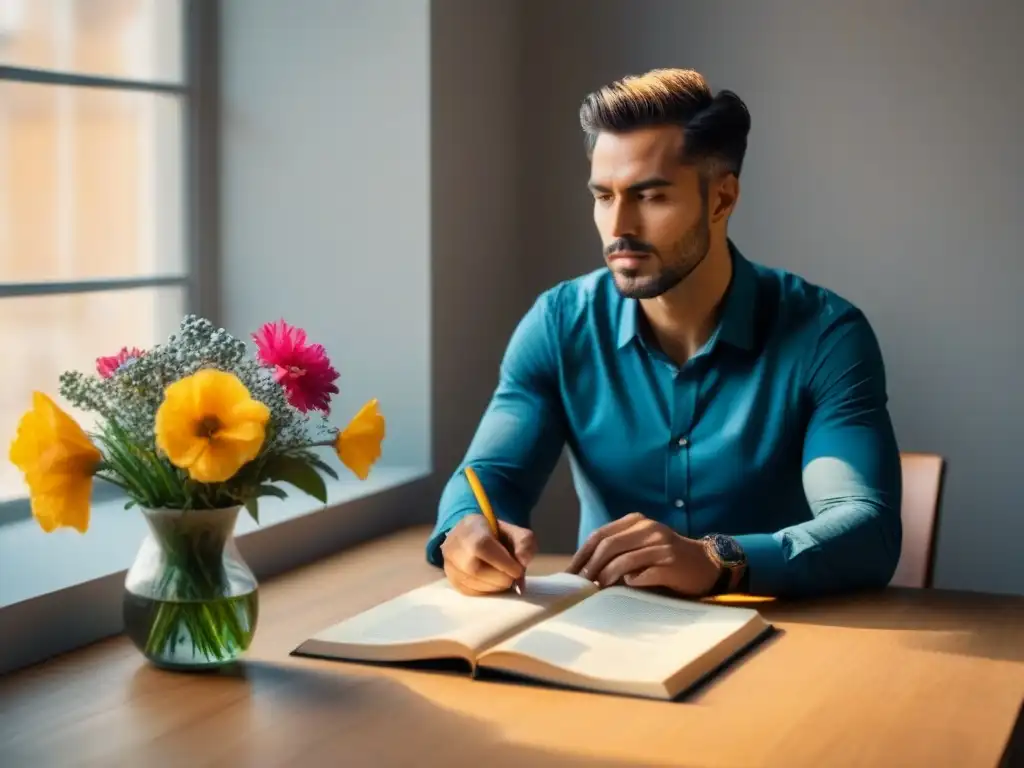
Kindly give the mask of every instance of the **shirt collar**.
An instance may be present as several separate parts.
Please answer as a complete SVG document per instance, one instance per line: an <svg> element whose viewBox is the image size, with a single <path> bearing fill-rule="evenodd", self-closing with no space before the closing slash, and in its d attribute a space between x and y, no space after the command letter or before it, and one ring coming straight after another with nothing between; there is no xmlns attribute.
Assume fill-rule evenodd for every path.
<svg viewBox="0 0 1024 768"><path fill-rule="evenodd" d="M756 275L751 264L729 239L728 243L733 265L733 275L727 292L720 322L707 347L709 351L717 342L724 342L739 348L748 350L753 348L755 335L755 317L757 292ZM624 348L634 340L640 341L638 318L640 307L638 300L626 299L621 304L617 343L619 349Z"/></svg>
<svg viewBox="0 0 1024 768"><path fill-rule="evenodd" d="M638 324L637 315L640 310L640 306L638 301L634 299L624 299L619 306L620 316L618 332L617 348L621 349L627 346L635 339L640 340L638 337Z"/></svg>

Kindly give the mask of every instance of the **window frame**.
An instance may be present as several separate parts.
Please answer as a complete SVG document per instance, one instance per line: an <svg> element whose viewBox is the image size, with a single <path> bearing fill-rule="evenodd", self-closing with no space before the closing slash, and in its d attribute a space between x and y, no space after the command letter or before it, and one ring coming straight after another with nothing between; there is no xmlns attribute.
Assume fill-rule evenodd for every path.
<svg viewBox="0 0 1024 768"><path fill-rule="evenodd" d="M63 71L0 65L0 81L62 86L98 88L174 95L181 99L183 150L183 224L185 251L184 268L181 274L157 274L141 277L9 283L0 282L0 298L55 296L128 290L136 288L185 287L185 311L207 318L216 325L222 322L219 291L220 236L219 141L220 128L219 0L182 0L182 77L179 83L89 75ZM27 495L0 502L0 526L31 518L31 508ZM109 484L97 484L93 496L95 502L125 497L120 490Z"/></svg>

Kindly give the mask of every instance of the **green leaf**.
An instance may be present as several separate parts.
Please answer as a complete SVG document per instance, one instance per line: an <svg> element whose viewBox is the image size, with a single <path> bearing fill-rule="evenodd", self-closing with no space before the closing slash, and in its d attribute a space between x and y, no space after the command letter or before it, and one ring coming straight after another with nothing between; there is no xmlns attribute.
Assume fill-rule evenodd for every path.
<svg viewBox="0 0 1024 768"><path fill-rule="evenodd" d="M259 520L258 497L252 497L245 502L245 507L254 521L259 525Z"/></svg>
<svg viewBox="0 0 1024 768"><path fill-rule="evenodd" d="M182 481L177 471L155 453L135 443L129 433L112 417L105 422L101 435L98 436L111 454L108 458L109 462L120 475L141 490L148 506L179 506L182 500Z"/></svg>
<svg viewBox="0 0 1024 768"><path fill-rule="evenodd" d="M147 467L139 463L138 459L131 455L127 447L110 436L104 435L99 439L107 449L108 453L106 459L111 473L116 474L131 490L134 496L139 499L147 506L156 506L158 494L149 482Z"/></svg>
<svg viewBox="0 0 1024 768"><path fill-rule="evenodd" d="M280 499L287 499L287 493L283 490L275 486L267 484L261 484L257 490L257 497L268 496L273 496Z"/></svg>
<svg viewBox="0 0 1024 768"><path fill-rule="evenodd" d="M314 456L310 456L307 461L314 467L320 470L335 480L339 480L339 475L335 469L318 458Z"/></svg>
<svg viewBox="0 0 1024 768"><path fill-rule="evenodd" d="M114 421L108 421L104 433L107 443L116 454L119 464L132 474L133 479L148 490L154 503L158 502L162 497L167 495L168 488L162 486L161 479L154 468L155 457L150 453L133 442L131 437Z"/></svg>
<svg viewBox="0 0 1024 768"><path fill-rule="evenodd" d="M124 505L124 509L126 510L130 509L136 505L136 503L134 500L130 500Z"/></svg>
<svg viewBox="0 0 1024 768"><path fill-rule="evenodd" d="M293 456L281 455L273 458L267 464L264 471L264 479L287 482L323 503L327 503L327 492L325 482L313 466L305 460Z"/></svg>
<svg viewBox="0 0 1024 768"><path fill-rule="evenodd" d="M176 501L180 499L182 495L182 483L168 464L159 456L150 452L146 452L147 458L162 486L168 498Z"/></svg>

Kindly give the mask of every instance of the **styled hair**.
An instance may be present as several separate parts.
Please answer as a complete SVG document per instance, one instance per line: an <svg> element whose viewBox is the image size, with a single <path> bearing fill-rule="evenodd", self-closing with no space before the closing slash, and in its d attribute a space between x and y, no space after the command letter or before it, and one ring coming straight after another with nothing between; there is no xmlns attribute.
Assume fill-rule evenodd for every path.
<svg viewBox="0 0 1024 768"><path fill-rule="evenodd" d="M744 159L750 127L750 117L746 105L734 92L724 89L714 95L704 77L696 71L685 69L656 69L639 76L627 76L587 95L580 108L580 122L585 134L587 156L591 157L598 135L603 132L622 133L645 127L675 125L683 129L684 137L682 162L699 166L704 178L719 173L731 173L739 177Z"/></svg>

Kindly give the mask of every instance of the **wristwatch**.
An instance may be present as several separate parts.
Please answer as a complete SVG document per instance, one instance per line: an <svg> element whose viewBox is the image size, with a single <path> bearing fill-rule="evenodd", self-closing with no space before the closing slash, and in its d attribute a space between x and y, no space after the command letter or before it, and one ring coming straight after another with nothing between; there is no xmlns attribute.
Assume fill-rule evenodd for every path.
<svg viewBox="0 0 1024 768"><path fill-rule="evenodd" d="M710 593L712 595L725 594L737 591L744 579L747 568L747 559L745 553L735 539L723 534L711 533L701 539L710 560L719 566L720 574Z"/></svg>

